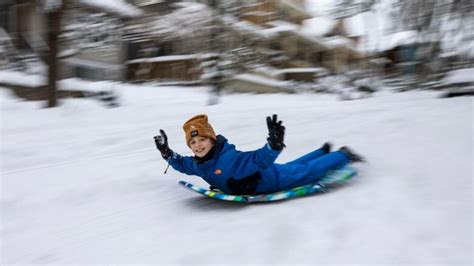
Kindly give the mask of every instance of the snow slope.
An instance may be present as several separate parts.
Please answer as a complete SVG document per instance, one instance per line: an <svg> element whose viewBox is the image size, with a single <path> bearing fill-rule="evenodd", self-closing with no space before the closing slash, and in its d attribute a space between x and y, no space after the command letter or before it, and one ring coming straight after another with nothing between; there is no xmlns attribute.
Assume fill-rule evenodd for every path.
<svg viewBox="0 0 474 266"><path fill-rule="evenodd" d="M64 100L59 108L43 109L44 103L18 101L6 90L0 88L1 132L1 263L85 263L241 264L388 264L472 264L472 222L473 100L469 97L438 99L436 93L419 91L401 93L379 92L373 98L351 101L338 101L335 96L312 94L240 95L225 95L218 106L206 106L208 96L206 88L188 87L156 87L115 85L123 100L123 106L109 110L93 100ZM214 128L242 150L256 149L264 144L266 137L265 116L278 113L287 128L286 148L277 161L285 162L316 148L329 139L337 146L348 145L366 156L369 163L358 166L361 173L351 185L327 194L270 204L246 205L222 202L201 197L178 186L180 179L203 185L200 179L170 170L163 175L166 164L155 149L152 136L162 127L168 134L171 147L181 154L189 154L181 127L183 122L191 116L203 112L207 113Z"/></svg>

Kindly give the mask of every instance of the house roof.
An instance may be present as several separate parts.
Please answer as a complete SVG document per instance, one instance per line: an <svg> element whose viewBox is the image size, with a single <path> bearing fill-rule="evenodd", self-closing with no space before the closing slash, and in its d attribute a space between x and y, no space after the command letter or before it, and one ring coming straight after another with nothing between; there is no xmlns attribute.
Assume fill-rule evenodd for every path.
<svg viewBox="0 0 474 266"><path fill-rule="evenodd" d="M223 15L225 16L220 17L221 21L225 23L225 25L233 29L238 32L241 32L253 35L253 36L257 36L266 39L268 39L276 36L276 32L271 29L267 29L260 26L244 20L239 20L232 16L228 15Z"/></svg>
<svg viewBox="0 0 474 266"><path fill-rule="evenodd" d="M388 41L381 42L379 49L380 51L384 51L389 50L398 46L406 45L410 45L416 43L418 39L419 34L418 31L412 30L410 31L403 31L394 33L387 36L384 38Z"/></svg>
<svg viewBox="0 0 474 266"><path fill-rule="evenodd" d="M271 21L266 24L272 27L267 30L267 31L274 32L285 32L297 30L299 29L299 25L292 23L284 21L278 20L274 21Z"/></svg>
<svg viewBox="0 0 474 266"><path fill-rule="evenodd" d="M326 35L330 33L334 30L337 25L339 21L326 17L322 16L318 16L304 21L303 24L302 30L312 35L317 36L322 36ZM367 19L368 14L364 13L361 13L354 16L347 18L342 21L344 23L344 27L347 37L361 36L365 35L364 28L364 23Z"/></svg>

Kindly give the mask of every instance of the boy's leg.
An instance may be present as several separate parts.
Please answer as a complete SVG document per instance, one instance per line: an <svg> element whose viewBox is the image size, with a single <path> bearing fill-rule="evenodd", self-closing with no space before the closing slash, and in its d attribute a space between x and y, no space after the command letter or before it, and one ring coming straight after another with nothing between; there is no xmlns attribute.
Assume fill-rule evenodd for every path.
<svg viewBox="0 0 474 266"><path fill-rule="evenodd" d="M349 158L343 153L339 151L334 151L336 152L332 152L314 160L308 164L308 166L311 170L310 169L311 173L312 173L318 177L318 179L325 175L328 171L336 169L345 165L349 162Z"/></svg>
<svg viewBox="0 0 474 266"><path fill-rule="evenodd" d="M337 152L332 152L319 157L305 164L287 164L283 165L280 172L280 176L279 180L280 190L284 190L299 186L317 182L319 180L330 170L334 170L348 163L349 161L346 155L339 151L335 151Z"/></svg>
<svg viewBox="0 0 474 266"><path fill-rule="evenodd" d="M328 149L330 149L329 143L325 143L322 147L318 149L300 157L292 161L286 163L289 164L305 164L322 156L326 154L328 154Z"/></svg>

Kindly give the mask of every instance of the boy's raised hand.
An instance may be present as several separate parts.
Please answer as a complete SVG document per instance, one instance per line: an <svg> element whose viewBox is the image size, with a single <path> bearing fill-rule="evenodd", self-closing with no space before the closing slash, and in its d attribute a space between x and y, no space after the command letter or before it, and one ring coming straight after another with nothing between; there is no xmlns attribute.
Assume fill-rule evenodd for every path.
<svg viewBox="0 0 474 266"><path fill-rule="evenodd" d="M171 149L170 149L168 145L168 141L167 136L164 130L160 129L160 135L154 136L155 143L157 148L160 152L163 158L163 159L167 160L171 157L173 153Z"/></svg>
<svg viewBox="0 0 474 266"><path fill-rule="evenodd" d="M267 125L269 132L269 136L267 140L271 148L275 150L280 151L285 147L284 140L285 127L282 124L282 120L278 121L276 113L275 115L274 113L272 117L268 116L266 119L267 121Z"/></svg>

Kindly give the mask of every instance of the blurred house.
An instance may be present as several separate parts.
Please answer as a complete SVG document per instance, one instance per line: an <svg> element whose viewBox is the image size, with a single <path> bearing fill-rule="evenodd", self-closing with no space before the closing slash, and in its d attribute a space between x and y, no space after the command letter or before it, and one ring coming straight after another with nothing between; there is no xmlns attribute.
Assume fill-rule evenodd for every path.
<svg viewBox="0 0 474 266"><path fill-rule="evenodd" d="M260 75L252 73L246 73L242 74L239 74L226 81L225 84L226 89L236 92L251 93L280 93L278 92L292 93L296 91L293 87L294 84L289 82L278 80Z"/></svg>
<svg viewBox="0 0 474 266"><path fill-rule="evenodd" d="M143 11L141 15L127 21L124 25L123 39L126 44L127 53L126 60L132 60L140 58L156 57L156 56L173 54L175 50L174 43L168 39L160 38L162 36L154 36L153 32L150 29L150 24L158 18L162 17L171 13L175 10L174 4L180 1L176 0L128 0Z"/></svg>
<svg viewBox="0 0 474 266"><path fill-rule="evenodd" d="M0 27L4 28L9 34L12 41L16 48L20 50L35 50L43 52L46 47L45 36L46 38L46 29L45 20L41 13L38 11L38 7L36 1L30 0L17 1L15 0L6 0L0 2Z"/></svg>
<svg viewBox="0 0 474 266"><path fill-rule="evenodd" d="M273 21L277 19L276 4L274 1L266 1L264 2L247 3L240 8L239 13L239 18L242 20L248 21L254 24L260 25L264 25L266 23Z"/></svg>
<svg viewBox="0 0 474 266"><path fill-rule="evenodd" d="M303 0L266 0L262 1L245 1L239 10L239 18L253 23L257 25L265 25L265 24L279 19L296 24L301 24L305 20L311 18L311 15L305 11Z"/></svg>
<svg viewBox="0 0 474 266"><path fill-rule="evenodd" d="M414 72L415 58L416 60L417 41L418 35L417 31L405 31L394 33L389 35L379 48L379 50L384 57L388 59L384 67L385 74L390 75L400 74L404 73L406 74Z"/></svg>
<svg viewBox="0 0 474 266"><path fill-rule="evenodd" d="M340 24L335 25L334 35L324 37L316 37L304 30L304 21L313 17L305 10L304 1L289 1L285 0L217 1L220 5L215 10L209 7L212 1L203 0L195 2L202 4L206 10L199 10L195 8L197 12L202 12L204 18L205 13L215 17L202 24L201 35L207 35L200 39L185 31L176 30L165 35L159 35L166 30L163 28L160 33L153 29L160 17L148 16L137 18L127 26L127 37L129 44L129 60L134 60L140 58L152 58L160 56L180 55L215 52L212 48L212 32L218 26L218 41L220 51L229 51L243 46L252 48L258 57L279 68L293 68L325 67L334 72L341 72L349 68L351 64L360 60L363 56L355 47L356 40L339 34L344 34L344 26ZM303 76L303 80L310 80L312 76L304 69L300 75L287 75L288 79ZM138 77L132 71L147 72L134 66L131 70L129 66L128 77ZM278 54L285 60L280 60L278 64L272 64L273 54ZM194 71L194 67L186 70L185 75L190 71ZM189 15L187 19L193 19L193 15ZM188 65L184 61L182 65ZM172 18L173 14L167 16Z"/></svg>
<svg viewBox="0 0 474 266"><path fill-rule="evenodd" d="M0 28L3 28L7 36L4 37L3 49L5 49L4 54L4 61L11 66L24 70L27 63L34 61L45 66L42 59L46 55L48 48L46 41L47 39L46 22L44 16L38 11L38 7L36 1L30 0L24 0L20 1L14 0L5 0L0 2Z"/></svg>
<svg viewBox="0 0 474 266"><path fill-rule="evenodd" d="M144 10L144 14L126 22L123 29L124 33L123 40L126 45L127 55L124 66L125 70L125 79L134 82L152 80L186 82L196 82L200 80L199 54L208 51L210 45L208 28L213 18L209 8L205 4L187 3L172 1L132 1Z"/></svg>
<svg viewBox="0 0 474 266"><path fill-rule="evenodd" d="M315 24L307 23L315 19L305 10L303 1L256 1L243 5L239 14L240 20L225 17L223 19L227 28L234 33L234 38L253 47L264 59L267 54L267 62L272 66L283 70L288 67L288 74L277 75L273 78L306 82L314 81L321 74L316 71L309 71L309 69L324 68L333 73L340 73L362 67L366 64L367 55L358 48L361 37L360 33L354 32L347 26L351 23L345 20L331 21L322 27L319 22ZM276 53L280 58L275 65L273 62L273 57Z"/></svg>
<svg viewBox="0 0 474 266"><path fill-rule="evenodd" d="M59 55L62 66L62 78L75 77L91 80L123 80L124 70L123 65L127 58L127 47L125 42L123 41L121 29L127 22L142 15L143 11L134 5L123 1L105 1L81 0L78 2L74 2L67 8L63 17L64 25L62 31L63 40L62 51Z"/></svg>
<svg viewBox="0 0 474 266"><path fill-rule="evenodd" d="M128 61L126 65L127 69L127 80L134 82L141 81L155 80L168 81L198 81L200 77L200 58L196 55L174 55L169 56L162 56L151 58L144 58Z"/></svg>
<svg viewBox="0 0 474 266"><path fill-rule="evenodd" d="M318 24L309 24L308 21L314 19L311 15L304 10L303 1L260 1L260 4L253 4L243 8L242 18L254 23L253 28L248 25L248 31L253 31L268 40L263 45L270 49L281 51L290 59L283 65L287 67L301 67L322 66L327 68L336 73L345 71L353 65L357 68L357 63L365 57L364 53L357 48L360 36L351 33L347 28L345 20L333 21L322 31ZM254 14L271 14L257 20ZM249 19L248 13L252 14ZM254 28L260 27L260 30Z"/></svg>
<svg viewBox="0 0 474 266"><path fill-rule="evenodd" d="M431 38L429 39L422 39L419 32L414 30L403 31L390 34L385 37L386 41L379 47L379 54L386 59L387 59L383 65L384 74L388 76L407 75L417 75L421 77L439 78L441 69L449 70L449 65L442 66L443 61L447 63L445 59L440 56L441 52L441 44L440 40Z"/></svg>
<svg viewBox="0 0 474 266"><path fill-rule="evenodd" d="M217 1L201 0L192 1L164 0L121 0L113 1L79 0L72 1L64 13L60 53L62 77L78 77L91 80L100 80L104 79L138 81L153 80L200 81L203 74L203 55L212 53L227 54L244 47L252 52L248 56L239 58L234 65L233 75L249 73L256 62L281 71L279 75L267 75L267 79L312 82L320 75L319 69L326 69L322 72L340 73L360 66L366 57L358 48L359 36L350 33L346 21L335 21L323 29L318 25L306 23L314 18L306 11L303 0L257 0L239 1L221 0ZM7 31L18 49L26 49L37 54L43 54L47 51L45 21L41 14L38 1L30 0L17 1L6 0L2 3L6 8L0 9L9 18L1 17L0 23ZM249 82L262 80L246 78L233 79L247 87ZM229 60L224 56L220 56L221 61ZM258 76L262 73L250 73Z"/></svg>
<svg viewBox="0 0 474 266"><path fill-rule="evenodd" d="M64 2L68 4L62 14L61 23L60 50L58 54L60 67L59 78L76 77L93 80L101 80L106 79L119 80L122 76L122 66L125 59L125 52L119 29L123 23L133 17L141 15L142 11L134 6L122 0L116 1L108 1L81 0ZM24 0L18 1L8 0L2 2L0 8L2 14L1 25L8 33L16 51L20 58L9 58L10 61L16 61L33 58L45 66L46 58L48 51L47 36L48 32L47 19L42 11L42 2L33 0Z"/></svg>
<svg viewBox="0 0 474 266"><path fill-rule="evenodd" d="M307 45L297 45L302 51L298 57L327 68L335 73L340 73L363 67L366 63L367 56L360 47L361 34L353 29L354 22L350 18L335 20L329 19L325 17L316 17L305 21L299 33L299 43L304 43Z"/></svg>

